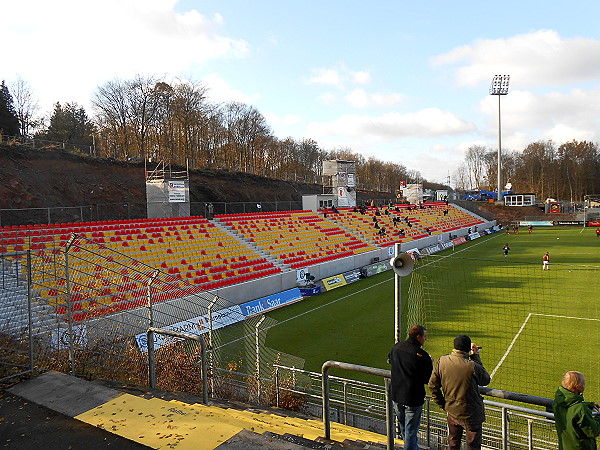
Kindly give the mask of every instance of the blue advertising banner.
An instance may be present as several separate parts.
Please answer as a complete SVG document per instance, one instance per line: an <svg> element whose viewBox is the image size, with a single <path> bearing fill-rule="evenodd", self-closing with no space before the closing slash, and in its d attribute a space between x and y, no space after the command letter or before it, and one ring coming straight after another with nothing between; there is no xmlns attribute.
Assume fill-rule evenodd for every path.
<svg viewBox="0 0 600 450"><path fill-rule="evenodd" d="M209 331L209 322L212 321L212 329L216 330L240 321L244 319L240 309L240 305L236 305L219 310L213 312L211 317L209 318L208 314L196 317L166 326L160 328L166 330L193 335L201 335ZM176 342L181 339L154 333L154 346L157 350L162 347ZM139 333L135 338L141 352L145 353L148 351L147 346L147 338L146 333Z"/></svg>
<svg viewBox="0 0 600 450"><path fill-rule="evenodd" d="M294 288L270 296L244 303L240 305L235 305L219 310L213 312L211 318L213 330L219 329L232 324L242 321L247 317L268 311L304 299L299 288ZM200 335L209 332L209 319L208 314L204 315L163 327L160 329L169 330L194 335ZM155 333L154 338L154 343L155 349L177 342L180 339ZM140 333L135 337L141 352L147 352L147 338L146 333Z"/></svg>
<svg viewBox="0 0 600 450"><path fill-rule="evenodd" d="M258 314L301 300L303 298L299 288L294 288L289 290L285 291L265 297L241 304L240 306L242 314L246 317Z"/></svg>

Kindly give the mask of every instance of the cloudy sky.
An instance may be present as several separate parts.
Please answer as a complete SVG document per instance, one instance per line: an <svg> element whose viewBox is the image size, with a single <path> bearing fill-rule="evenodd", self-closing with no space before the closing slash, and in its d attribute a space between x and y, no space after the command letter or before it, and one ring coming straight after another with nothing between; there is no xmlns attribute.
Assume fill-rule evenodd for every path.
<svg viewBox="0 0 600 450"><path fill-rule="evenodd" d="M91 95L97 87L114 78L130 78L138 74L170 78L183 77L206 84L212 101L241 101L255 106L266 118L276 137L313 138L325 149L348 147L365 156L398 163L418 171L429 181L446 182L463 160L465 149L475 144L497 149L498 119L498 97L489 95L490 82L495 74L510 74L509 95L501 97L503 148L517 151L534 141L552 139L558 144L573 140L600 141L600 2L592 0L570 2L526 1L485 2L480 0L441 1L276 0L102 0L23 0L2 2L0 36L5 50L0 61L0 77L10 86L19 76L31 86L45 114L51 111L54 102L76 102L88 108Z"/></svg>

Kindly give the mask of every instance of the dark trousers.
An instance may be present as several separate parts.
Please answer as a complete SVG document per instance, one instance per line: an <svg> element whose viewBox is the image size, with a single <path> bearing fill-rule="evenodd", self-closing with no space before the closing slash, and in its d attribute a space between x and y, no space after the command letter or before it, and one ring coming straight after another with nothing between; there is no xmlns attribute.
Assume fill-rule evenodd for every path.
<svg viewBox="0 0 600 450"><path fill-rule="evenodd" d="M482 435L482 424L469 424L458 421L450 415L448 414L447 418L448 426L448 450L460 450L463 431L466 431L466 436L467 450L477 450L481 449Z"/></svg>

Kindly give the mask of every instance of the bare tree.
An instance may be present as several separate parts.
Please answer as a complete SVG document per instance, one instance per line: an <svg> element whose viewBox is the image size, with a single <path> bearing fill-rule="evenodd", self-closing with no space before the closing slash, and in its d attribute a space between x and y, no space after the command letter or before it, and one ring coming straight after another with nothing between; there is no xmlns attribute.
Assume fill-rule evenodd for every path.
<svg viewBox="0 0 600 450"><path fill-rule="evenodd" d="M486 180L486 157L487 149L483 146L475 145L470 147L469 147L465 155L466 168L471 187L480 189L488 186Z"/></svg>
<svg viewBox="0 0 600 450"><path fill-rule="evenodd" d="M131 131L128 120L130 116L129 107L127 99L128 86L128 82L118 79L114 79L97 88L91 99L93 108L96 114L95 119L96 123L99 128L105 155L114 157L123 156L130 151L131 139Z"/></svg>
<svg viewBox="0 0 600 450"><path fill-rule="evenodd" d="M42 123L42 119L37 117L37 114L40 108L37 100L30 85L24 79L19 76L11 86L11 90L14 108L20 125L20 135L26 137L31 135Z"/></svg>

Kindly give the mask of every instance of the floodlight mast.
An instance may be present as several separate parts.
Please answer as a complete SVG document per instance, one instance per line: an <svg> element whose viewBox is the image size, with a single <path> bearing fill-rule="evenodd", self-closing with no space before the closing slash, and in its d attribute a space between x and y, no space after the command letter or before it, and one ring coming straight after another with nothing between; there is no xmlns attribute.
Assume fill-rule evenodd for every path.
<svg viewBox="0 0 600 450"><path fill-rule="evenodd" d="M498 95L498 146L497 163L498 167L497 174L497 185L498 191L497 198L498 202L502 203L502 189L501 166L501 120L500 97L508 94L510 75L495 75L492 81L489 91L490 95Z"/></svg>

